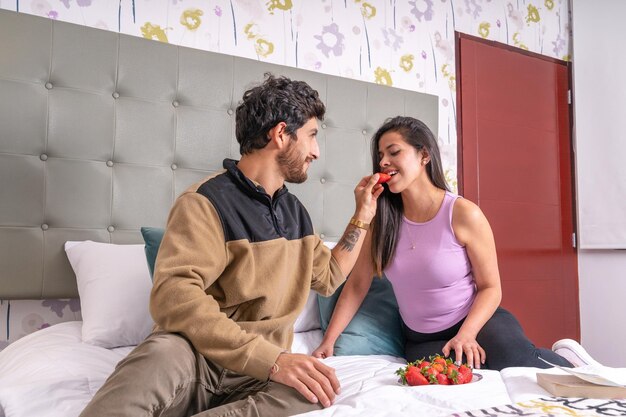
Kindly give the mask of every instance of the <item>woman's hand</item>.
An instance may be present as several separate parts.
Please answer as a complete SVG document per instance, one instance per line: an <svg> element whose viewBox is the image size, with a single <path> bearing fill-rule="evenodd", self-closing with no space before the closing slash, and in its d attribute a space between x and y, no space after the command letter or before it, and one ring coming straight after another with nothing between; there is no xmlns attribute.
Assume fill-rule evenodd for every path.
<svg viewBox="0 0 626 417"><path fill-rule="evenodd" d="M312 352L312 356L317 358L324 359L333 356L334 350L334 343L327 342L323 341L318 348L317 348Z"/></svg>
<svg viewBox="0 0 626 417"><path fill-rule="evenodd" d="M468 364L476 369L480 369L481 365L485 363L486 355L484 350L473 337L465 336L459 333L445 344L442 350L445 356L449 357L452 350L455 352L455 363L461 363L463 355L464 353Z"/></svg>

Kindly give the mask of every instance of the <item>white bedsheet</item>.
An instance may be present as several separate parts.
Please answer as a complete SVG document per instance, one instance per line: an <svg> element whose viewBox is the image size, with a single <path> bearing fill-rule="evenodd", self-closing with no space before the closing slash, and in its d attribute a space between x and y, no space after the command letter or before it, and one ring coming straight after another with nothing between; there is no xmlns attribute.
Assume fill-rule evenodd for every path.
<svg viewBox="0 0 626 417"><path fill-rule="evenodd" d="M112 371L117 362L130 352L131 348L106 349L84 344L81 340L81 322L65 322L34 333L15 342L0 353L0 417L76 417ZM349 356L328 358L324 362L335 368L343 390L331 408L300 415L308 417L363 416L373 417L394 416L445 416L457 411L470 410L500 405L547 394L533 382L536 368L510 368L509 377L504 380L498 371L479 371L483 377L481 381L461 386L440 386L408 387L399 385L394 373L403 363L402 359L389 356ZM292 348L293 352L308 353L321 342L321 330L297 334ZM507 390L506 379L511 381Z"/></svg>
<svg viewBox="0 0 626 417"><path fill-rule="evenodd" d="M446 416L454 412L506 404L511 402L506 387L498 371L479 371L483 378L478 382L457 386L429 386L411 387L399 385L395 371L404 364L402 359L389 356L347 356L345 357L332 357L325 360L328 365L334 367L341 384L342 389L333 406L324 410L302 414L307 417L320 416L328 417L333 416L385 417L400 416Z"/></svg>
<svg viewBox="0 0 626 417"><path fill-rule="evenodd" d="M116 363L131 351L132 347L107 349L81 343L81 322L73 321L58 324L31 334L11 344L0 353L0 407L4 412L5 417L31 417L35 416L60 417L70 417L77 416L113 370Z"/></svg>

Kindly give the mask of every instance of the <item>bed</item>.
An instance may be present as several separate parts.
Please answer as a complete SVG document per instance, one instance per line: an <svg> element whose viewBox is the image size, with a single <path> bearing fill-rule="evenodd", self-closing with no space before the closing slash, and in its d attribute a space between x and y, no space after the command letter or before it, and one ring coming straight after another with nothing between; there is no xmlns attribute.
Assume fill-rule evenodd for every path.
<svg viewBox="0 0 626 417"><path fill-rule="evenodd" d="M0 212L0 322L8 324L19 310L28 323L23 334L5 327L7 346L0 353L0 417L41 416L77 416L117 364L149 332L152 324L146 307L150 284L142 227L163 228L172 201L186 186L222 168L222 159L239 155L234 136L234 107L250 83L261 81L266 71L303 80L318 90L328 110L319 135L321 158L312 165L307 183L289 187L307 207L320 238L331 243L339 238L353 210L352 190L358 179L370 171L369 137L386 117L402 114L420 118L437 133L438 97L244 59L169 45L96 29L0 10ZM306 415L321 416L557 415L562 410L596 415L598 407L612 415L626 415L624 403L552 398L536 384L534 368L510 368L501 372L480 371L481 381L457 387L407 387L399 385L394 371L404 364L397 352L384 346L375 352L372 348L393 340L386 332L395 327L365 317L341 354L324 360L336 369L343 388L333 407ZM295 326L293 352L310 353L319 343L331 304L312 293ZM45 305L61 323L29 319L28 306ZM371 303L381 306L383 293L370 290ZM375 318L394 320L393 315L374 314Z"/></svg>
<svg viewBox="0 0 626 417"><path fill-rule="evenodd" d="M335 368L343 390L331 408L299 415L308 417L355 416L389 417L396 416L457 416L462 417L523 415L528 416L626 416L626 400L599 400L551 397L535 383L536 368L508 368L500 372L487 370L475 371L483 377L480 381L458 386L430 386L416 387L400 386L394 371L405 363L401 358L384 355L349 356L325 358L325 363ZM120 360L130 351L132 347L107 349L83 343L81 337L81 321L71 321L52 326L25 337L12 344L0 354L0 417L28 417L32 416L67 417L77 416ZM291 351L309 354L323 336L320 329L297 333Z"/></svg>

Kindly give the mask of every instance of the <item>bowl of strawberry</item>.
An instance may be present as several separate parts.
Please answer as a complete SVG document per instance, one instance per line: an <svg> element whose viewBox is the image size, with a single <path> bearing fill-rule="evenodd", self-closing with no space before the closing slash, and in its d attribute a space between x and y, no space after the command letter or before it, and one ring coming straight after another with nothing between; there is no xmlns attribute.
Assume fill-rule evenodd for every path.
<svg viewBox="0 0 626 417"><path fill-rule="evenodd" d="M466 363L458 366L449 358L445 358L439 355L435 355L426 360L423 358L409 363L395 372L400 378L398 382L403 385L415 386L428 385L459 385L477 381L483 378L481 375L472 372L472 370Z"/></svg>

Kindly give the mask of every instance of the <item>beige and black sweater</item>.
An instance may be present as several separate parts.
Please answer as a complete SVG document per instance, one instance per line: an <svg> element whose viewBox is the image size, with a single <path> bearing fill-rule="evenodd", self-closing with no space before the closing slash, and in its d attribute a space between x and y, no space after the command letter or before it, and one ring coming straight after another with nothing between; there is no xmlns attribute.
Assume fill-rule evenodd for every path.
<svg viewBox="0 0 626 417"><path fill-rule="evenodd" d="M311 288L324 295L332 294L345 278L330 251L314 233L310 218L304 206L284 187L271 197L242 174L233 160L224 160L225 171L210 177L191 187L177 199L171 211L155 265L154 284L150 301L150 310L158 329L185 335L202 355L227 369L266 381L270 369L281 352L289 349L293 338L293 324L306 303Z"/></svg>

